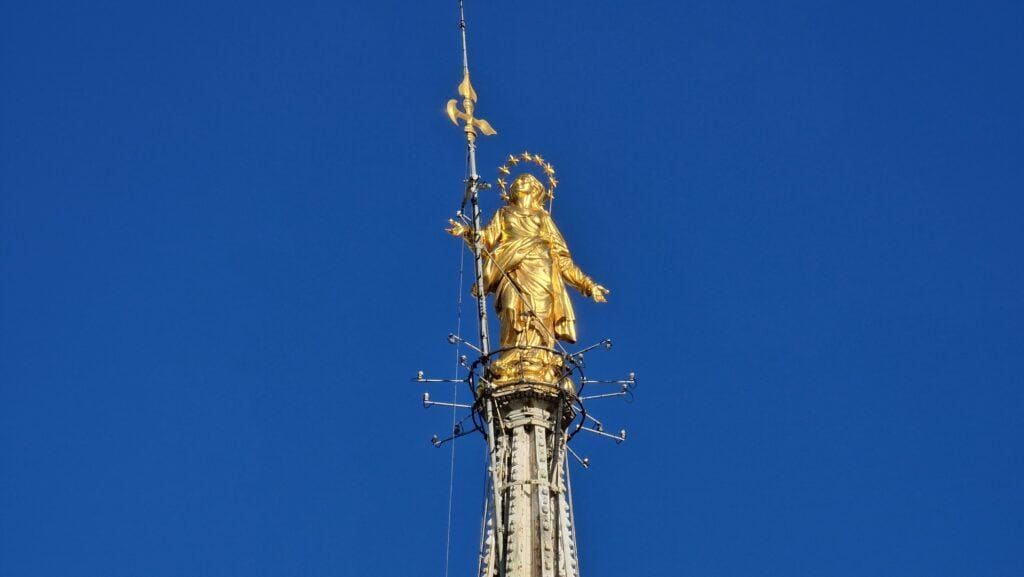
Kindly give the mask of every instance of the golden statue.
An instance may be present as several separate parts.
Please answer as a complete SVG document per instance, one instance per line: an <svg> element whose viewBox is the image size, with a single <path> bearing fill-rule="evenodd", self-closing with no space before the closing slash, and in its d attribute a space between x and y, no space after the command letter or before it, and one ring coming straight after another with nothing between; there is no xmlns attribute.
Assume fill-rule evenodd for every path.
<svg viewBox="0 0 1024 577"><path fill-rule="evenodd" d="M484 262L484 285L486 293L495 295L494 305L500 321L500 358L490 365L490 381L497 386L516 383L557 384L562 378L563 357L555 352L556 340L573 343L577 340L574 311L565 284L570 285L597 302L604 302L609 290L592 280L573 262L564 239L544 205L553 193L532 175L527 173L517 176L503 196L507 204L500 208L481 234ZM551 167L538 155L524 154L520 157L510 157L511 166L522 160L534 161L547 171L552 188L556 185ZM472 227L450 220L449 233L473 244ZM510 164L506 164L500 171L508 176ZM502 189L506 190L506 183L499 179Z"/></svg>

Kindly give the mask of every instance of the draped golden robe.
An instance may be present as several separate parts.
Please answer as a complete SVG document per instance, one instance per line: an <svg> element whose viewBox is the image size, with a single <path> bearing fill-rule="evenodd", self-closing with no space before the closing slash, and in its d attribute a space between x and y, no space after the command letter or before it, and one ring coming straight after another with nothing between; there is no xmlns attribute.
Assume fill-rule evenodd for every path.
<svg viewBox="0 0 1024 577"><path fill-rule="evenodd" d="M548 382L557 381L561 361L549 352L529 347L555 348L555 339L573 343L577 340L574 310L565 285L569 284L589 297L596 283L581 271L573 261L563 237L550 216L543 208L523 208L512 204L500 208L481 235L485 247L484 284L486 292L495 294L495 307L500 323L500 348L527 347L504 352L493 368L495 382L510 382L515 379Z"/></svg>

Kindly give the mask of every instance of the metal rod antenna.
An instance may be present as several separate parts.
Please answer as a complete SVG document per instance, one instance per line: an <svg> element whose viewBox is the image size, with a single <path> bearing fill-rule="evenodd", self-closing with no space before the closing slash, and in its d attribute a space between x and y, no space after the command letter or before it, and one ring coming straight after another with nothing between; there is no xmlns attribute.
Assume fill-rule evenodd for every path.
<svg viewBox="0 0 1024 577"><path fill-rule="evenodd" d="M461 42L463 77L459 90L464 110L458 110L456 100L450 100L447 107L448 115L453 122L458 125L460 119L464 121L464 131L467 149L467 175L465 193L459 213L461 214L467 202L471 203L472 219L472 240L471 245L474 257L475 288L480 337L480 350L484 356L490 352L486 307L486 295L484 289L483 268L484 248L480 232L482 228L479 201L479 191L488 186L480 180L476 163L476 147L477 129L486 134L496 133L486 121L474 117L476 94L471 85L469 78L467 31L463 0L459 0L459 27Z"/></svg>
<svg viewBox="0 0 1024 577"><path fill-rule="evenodd" d="M480 345L479 349L482 355L486 355L490 352L487 316L487 304L483 274L483 239L481 233L481 210L479 204L480 177L476 172L475 138L467 139L469 170L470 174L467 183L471 206L473 223L473 245L477 309L479 327Z"/></svg>
<svg viewBox="0 0 1024 577"><path fill-rule="evenodd" d="M631 373L628 379L608 380L584 379L580 382L584 384L614 384L625 385L631 388L636 385L636 381L635 374Z"/></svg>
<svg viewBox="0 0 1024 577"><path fill-rule="evenodd" d="M462 383L466 382L466 379L455 379L433 378L426 378L423 371L418 371L416 378L410 380L414 382L423 383Z"/></svg>
<svg viewBox="0 0 1024 577"><path fill-rule="evenodd" d="M504 559L503 551L504 547L503 514L503 503L500 486L497 450L494 421L495 417L493 407L494 402L493 398L486 398L485 403L485 418L487 429L487 439L489 447L491 488L492 492L492 505L494 509L495 529L495 554L499 562Z"/></svg>
<svg viewBox="0 0 1024 577"><path fill-rule="evenodd" d="M585 468L589 468L589 458L583 458L578 455L567 443L566 448L571 455Z"/></svg>
<svg viewBox="0 0 1024 577"><path fill-rule="evenodd" d="M485 353L479 348L455 334L448 334L448 342L454 345L462 344L475 351L481 355L481 357Z"/></svg>
<svg viewBox="0 0 1024 577"><path fill-rule="evenodd" d="M606 349L612 349L612 343L611 339L604 339L604 340L589 346L576 352L572 354L574 356L581 355L594 349L599 347L603 347Z"/></svg>
<svg viewBox="0 0 1024 577"><path fill-rule="evenodd" d="M581 429L596 435L608 438L616 441L618 445L626 440L626 432L623 428L618 436L609 434L599 430L584 426Z"/></svg>
<svg viewBox="0 0 1024 577"><path fill-rule="evenodd" d="M603 431L603 423L599 420L588 413L584 414L584 418L593 421L597 430Z"/></svg>
<svg viewBox="0 0 1024 577"><path fill-rule="evenodd" d="M629 395L630 393L629 389L626 388L621 391L614 393L600 394L582 397L578 399L582 401L587 400L591 400L616 397Z"/></svg>
<svg viewBox="0 0 1024 577"><path fill-rule="evenodd" d="M468 74L468 55L466 33L466 23L464 13L464 4L463 0L459 0L459 26L462 44L462 62L464 74Z"/></svg>
<svg viewBox="0 0 1024 577"><path fill-rule="evenodd" d="M442 402L434 401L430 399L429 393L424 393L423 396L422 401L424 408L429 408L432 406L439 406L455 408L460 408L471 409L473 405L462 404L454 402Z"/></svg>
<svg viewBox="0 0 1024 577"><path fill-rule="evenodd" d="M478 175L476 161L476 127L486 134L495 133L488 123L477 121L473 115L476 96L469 81L467 30L463 0L459 0L459 26L462 51L463 83L460 87L464 110L461 114L453 108L454 100L448 103L448 113L454 123L459 118L464 119L467 148L467 177L463 208L468 199L472 213L472 248L474 259L475 287L481 356L488 356L490 349L483 261L485 248L483 244L479 192L485 186ZM503 559L503 543L502 526L503 508L498 471L494 399L488 396L484 401L483 415L486 422L490 464L496 537L495 541L497 558Z"/></svg>
<svg viewBox="0 0 1024 577"><path fill-rule="evenodd" d="M431 442L435 447L439 448L443 445L449 442L468 435L478 431L480 429L472 429L474 430L465 431L460 433L456 433L444 439L439 439L437 435L434 435L431 440Z"/></svg>

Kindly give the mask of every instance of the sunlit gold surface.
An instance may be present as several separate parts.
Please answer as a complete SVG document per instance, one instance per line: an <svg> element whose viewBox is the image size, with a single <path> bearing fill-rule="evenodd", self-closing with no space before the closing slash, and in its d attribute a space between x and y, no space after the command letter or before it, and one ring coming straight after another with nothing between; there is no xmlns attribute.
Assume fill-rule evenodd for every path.
<svg viewBox="0 0 1024 577"><path fill-rule="evenodd" d="M511 183L502 186L506 205L500 208L486 228L481 231L481 241L485 250L484 281L485 292L494 295L494 305L500 321L500 348L521 347L503 351L499 359L491 365L490 381L498 386L527 381L555 384L562 378L562 358L549 350L557 348L557 341L576 342L576 321L566 284L598 302L604 302L609 291L585 274L573 261L564 239L544 205L555 185L548 189L532 174L520 174ZM525 153L511 158L500 173L507 176L520 161L532 162L546 169L551 166L539 156ZM460 223L452 221L448 232L473 243L472 229Z"/></svg>
<svg viewBox="0 0 1024 577"><path fill-rule="evenodd" d="M458 88L459 94L462 98L463 110L459 110L457 99L452 99L447 102L446 111L448 116L454 124L459 125L460 120L464 121L464 130L471 143L475 138L477 129L485 135L493 135L497 133L486 120L474 117L475 102L477 101L477 96L471 84L468 70Z"/></svg>

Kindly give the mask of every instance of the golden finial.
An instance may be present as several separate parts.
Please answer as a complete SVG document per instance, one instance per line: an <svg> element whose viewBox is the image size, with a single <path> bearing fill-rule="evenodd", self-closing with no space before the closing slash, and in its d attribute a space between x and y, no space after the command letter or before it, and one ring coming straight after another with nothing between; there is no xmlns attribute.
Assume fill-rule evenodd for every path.
<svg viewBox="0 0 1024 577"><path fill-rule="evenodd" d="M454 124L458 126L461 118L465 123L464 131L471 142L475 139L477 129L485 135L493 135L497 133L486 120L474 117L475 102L477 101L477 96L471 84L468 69L464 74L463 80L458 87L458 92L462 99L463 109L459 110L456 98L449 100L446 107L447 115Z"/></svg>

